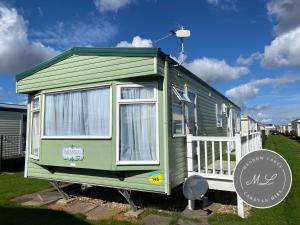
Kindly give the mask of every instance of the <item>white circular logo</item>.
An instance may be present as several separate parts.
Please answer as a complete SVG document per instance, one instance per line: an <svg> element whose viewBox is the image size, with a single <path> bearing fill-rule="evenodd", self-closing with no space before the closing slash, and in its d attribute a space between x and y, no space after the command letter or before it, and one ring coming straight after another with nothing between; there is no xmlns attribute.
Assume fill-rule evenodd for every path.
<svg viewBox="0 0 300 225"><path fill-rule="evenodd" d="M234 172L234 186L238 195L249 205L256 208L267 208L272 207L280 203L287 195L291 187L292 181L292 174L289 165L283 157L274 151L264 149L252 152L244 156L238 163Z"/></svg>

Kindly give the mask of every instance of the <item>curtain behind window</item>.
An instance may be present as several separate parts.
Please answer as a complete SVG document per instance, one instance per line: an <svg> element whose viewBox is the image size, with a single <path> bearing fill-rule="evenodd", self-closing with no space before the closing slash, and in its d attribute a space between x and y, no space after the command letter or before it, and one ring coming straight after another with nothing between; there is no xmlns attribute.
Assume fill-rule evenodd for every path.
<svg viewBox="0 0 300 225"><path fill-rule="evenodd" d="M47 136L109 136L110 127L110 89L108 86L107 88L103 88L68 92L46 95L45 100L45 122L44 135Z"/></svg>
<svg viewBox="0 0 300 225"><path fill-rule="evenodd" d="M32 113L32 134L31 151L31 155L36 156L40 155L39 154L40 140L40 116L39 118L40 112L38 111Z"/></svg>
<svg viewBox="0 0 300 225"><path fill-rule="evenodd" d="M156 152L156 107L155 103L127 103L123 104L120 104L120 161L153 161L157 159ZM154 98L154 88L129 88L121 88L121 99L147 99Z"/></svg>

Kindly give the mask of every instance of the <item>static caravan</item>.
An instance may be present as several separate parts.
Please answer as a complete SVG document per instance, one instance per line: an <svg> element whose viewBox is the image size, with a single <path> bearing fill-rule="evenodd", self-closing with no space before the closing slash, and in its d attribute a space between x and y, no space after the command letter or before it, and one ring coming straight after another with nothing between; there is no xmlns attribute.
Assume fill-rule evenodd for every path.
<svg viewBox="0 0 300 225"><path fill-rule="evenodd" d="M0 147L2 148L1 151L2 155L0 157L3 159L9 159L23 157L25 156L25 139L26 133L27 111L27 107L23 105L10 104L0 103L0 140L2 144Z"/></svg>
<svg viewBox="0 0 300 225"><path fill-rule="evenodd" d="M173 188L183 183L186 177L186 134L202 136L231 136L240 129L239 107L188 70L157 48L81 48L75 47L54 58L17 75L17 92L29 94L28 135L25 176L56 181L61 181L118 188L169 194ZM211 161L212 156L208 155L206 160Z"/></svg>
<svg viewBox="0 0 300 225"><path fill-rule="evenodd" d="M241 115L241 130L242 134L247 134L255 132L259 131L258 130L258 124L254 119L247 115Z"/></svg>
<svg viewBox="0 0 300 225"><path fill-rule="evenodd" d="M288 123L287 128L288 133L290 134L292 131L292 123Z"/></svg>
<svg viewBox="0 0 300 225"><path fill-rule="evenodd" d="M295 119L297 120L292 121L291 125L292 123L292 131L297 138L300 138L300 119Z"/></svg>
<svg viewBox="0 0 300 225"><path fill-rule="evenodd" d="M273 124L265 124L265 133L266 135L270 135L272 131L276 129L275 125Z"/></svg>

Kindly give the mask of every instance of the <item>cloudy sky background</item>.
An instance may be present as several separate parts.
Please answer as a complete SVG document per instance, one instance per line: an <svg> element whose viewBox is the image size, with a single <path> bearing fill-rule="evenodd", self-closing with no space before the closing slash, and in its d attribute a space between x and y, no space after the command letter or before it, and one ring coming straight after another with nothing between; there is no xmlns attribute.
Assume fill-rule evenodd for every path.
<svg viewBox="0 0 300 225"><path fill-rule="evenodd" d="M196 1L164 0L59 0L46 1L24 0L0 0L0 102L13 103L25 103L27 96L15 94L15 79L14 75L56 55L65 50L74 46L121 47L160 47L166 52L175 57L179 55L180 47L179 41L174 37L155 43L155 41L180 25L184 25L191 29L192 35L185 43L187 57L184 63L190 70L240 105L242 110L262 122L284 124L300 116L300 0L257 0L249 1L227 0L202 0Z"/></svg>

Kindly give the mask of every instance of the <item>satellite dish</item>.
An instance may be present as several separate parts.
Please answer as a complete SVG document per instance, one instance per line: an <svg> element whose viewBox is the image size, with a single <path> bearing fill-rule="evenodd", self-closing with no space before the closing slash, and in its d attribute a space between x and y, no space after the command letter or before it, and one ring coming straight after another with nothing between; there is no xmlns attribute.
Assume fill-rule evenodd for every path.
<svg viewBox="0 0 300 225"><path fill-rule="evenodd" d="M190 37L191 33L190 30L188 30L183 27L181 27L181 29L176 30L175 35L176 33L176 37L181 38L185 38Z"/></svg>
<svg viewBox="0 0 300 225"><path fill-rule="evenodd" d="M194 175L187 178L183 185L183 193L186 199L187 198L189 200L201 200L204 196L208 190L209 187L208 184L207 180L202 177L197 175Z"/></svg>
<svg viewBox="0 0 300 225"><path fill-rule="evenodd" d="M169 34L153 42L154 43L156 43L169 37L174 36L175 36L180 40L181 44L181 52L179 54L179 60L178 58L179 63L176 65L175 66L181 65L184 61L186 57L186 55L184 49L184 40L189 37L191 36L191 31L187 29L182 26L174 30L169 31Z"/></svg>

